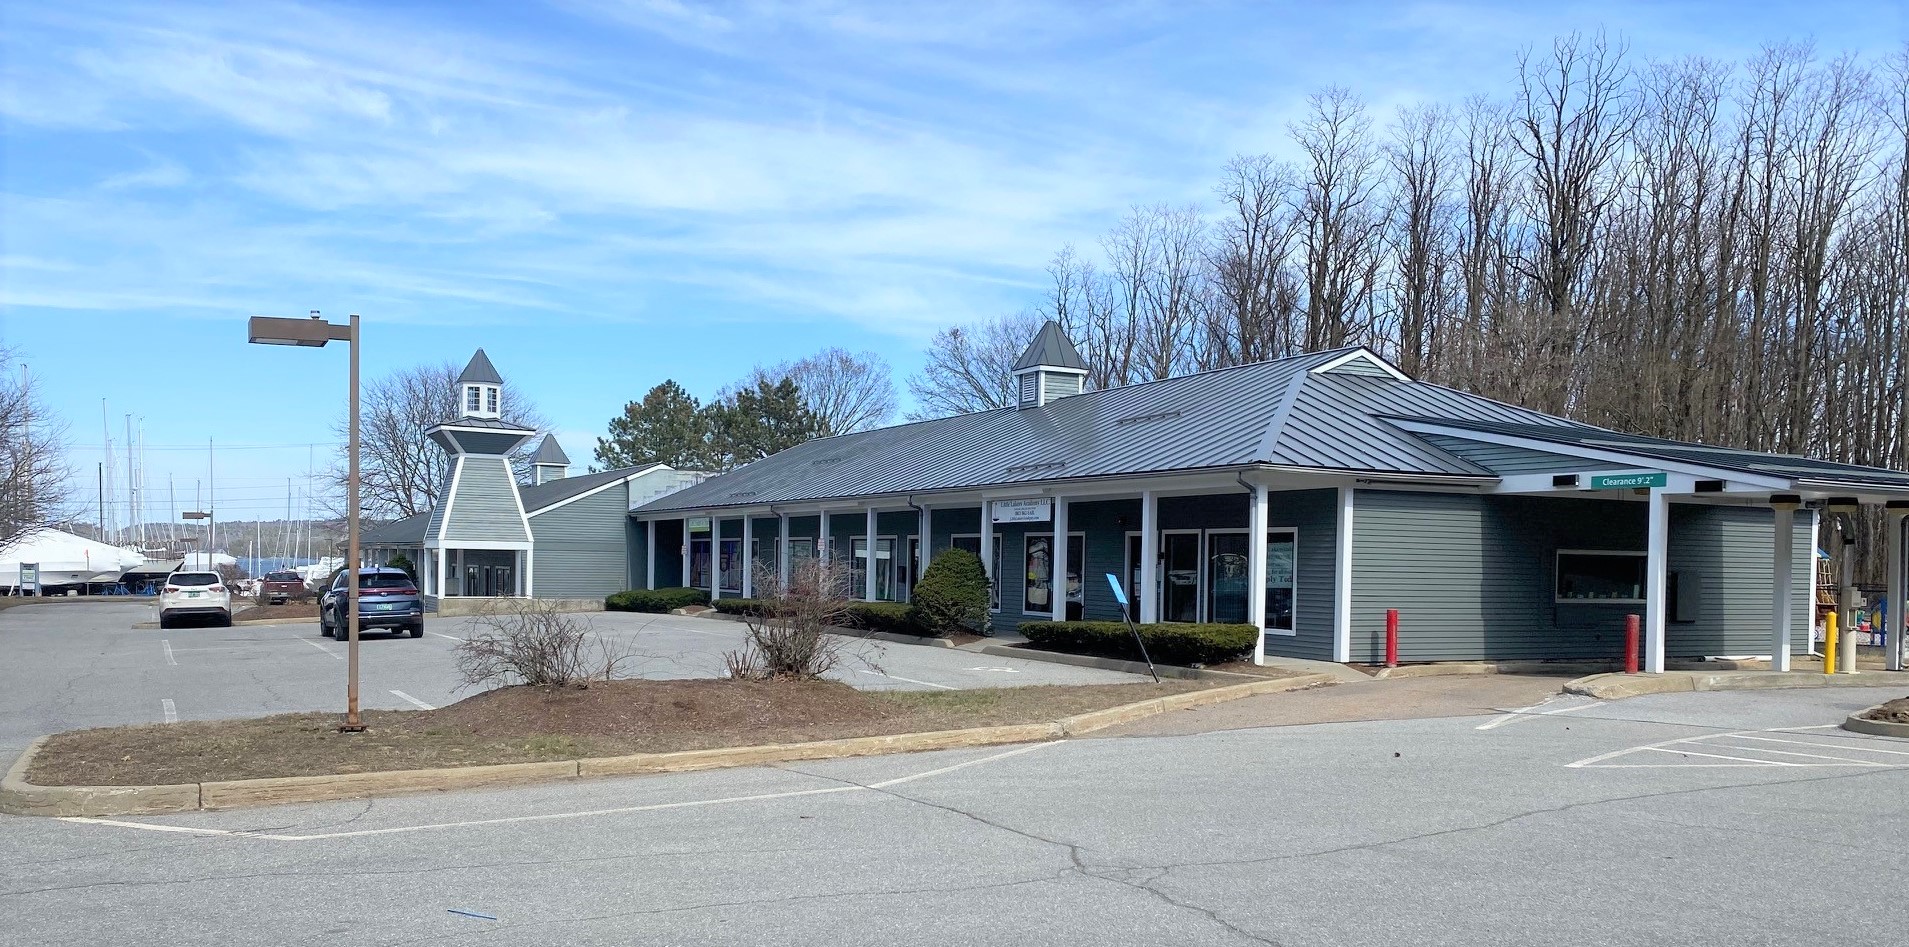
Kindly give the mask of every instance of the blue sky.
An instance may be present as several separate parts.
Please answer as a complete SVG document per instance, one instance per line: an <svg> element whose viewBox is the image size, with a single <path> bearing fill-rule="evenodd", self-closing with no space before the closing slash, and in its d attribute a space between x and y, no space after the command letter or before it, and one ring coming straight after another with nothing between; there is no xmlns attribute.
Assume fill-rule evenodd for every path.
<svg viewBox="0 0 1909 947"><path fill-rule="evenodd" d="M1088 244L1132 203L1204 201L1221 165L1234 153L1284 150L1284 129L1312 90L1338 83L1365 97L1381 121L1403 103L1507 92L1518 48L1575 29L1610 29L1642 56L1740 58L1768 40L1813 38L1822 51L1884 52L1905 38L1902 3L1049 3L693 3L674 0L553 0L547 3L12 3L2 8L0 340L20 351L74 431L74 462L88 484L100 454L101 398L117 432L129 411L144 418L150 484L204 478L204 438L219 441L220 506L234 517L283 512L284 478L304 476L308 448L330 451L329 423L343 406L343 354L245 346L245 315L364 314L367 374L423 361L462 361L479 345L541 409L580 463L610 415L667 376L705 397L758 362L786 360L831 344L883 353L902 382L934 329L1022 308L1039 296L1043 265L1062 243Z"/></svg>

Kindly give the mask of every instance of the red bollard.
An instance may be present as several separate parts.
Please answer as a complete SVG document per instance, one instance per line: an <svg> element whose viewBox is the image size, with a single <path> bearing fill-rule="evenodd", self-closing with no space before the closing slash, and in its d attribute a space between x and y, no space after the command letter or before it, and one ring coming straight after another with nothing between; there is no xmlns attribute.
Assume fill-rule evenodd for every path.
<svg viewBox="0 0 1909 947"><path fill-rule="evenodd" d="M1398 666L1398 650L1399 614L1396 609L1387 609L1386 614L1385 651L1385 666L1390 668Z"/></svg>
<svg viewBox="0 0 1909 947"><path fill-rule="evenodd" d="M1625 643L1625 673L1636 674L1639 670L1640 631L1641 621L1640 616L1633 614L1626 616Z"/></svg>

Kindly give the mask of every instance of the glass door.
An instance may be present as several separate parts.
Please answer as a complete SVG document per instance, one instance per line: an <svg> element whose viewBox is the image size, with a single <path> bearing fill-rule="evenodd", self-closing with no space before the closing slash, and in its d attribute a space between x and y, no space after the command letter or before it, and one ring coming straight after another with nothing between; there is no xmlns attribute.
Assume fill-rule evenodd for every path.
<svg viewBox="0 0 1909 947"><path fill-rule="evenodd" d="M741 541L737 539L721 539L720 543L721 591L740 594L742 570L745 566L741 560Z"/></svg>
<svg viewBox="0 0 1909 947"><path fill-rule="evenodd" d="M710 585L711 545L708 537L690 540L690 573L687 584L690 588L708 589Z"/></svg>
<svg viewBox="0 0 1909 947"><path fill-rule="evenodd" d="M1248 535L1243 532L1210 532L1207 537L1206 580L1207 622L1236 624L1248 622Z"/></svg>
<svg viewBox="0 0 1909 947"><path fill-rule="evenodd" d="M1164 533L1162 537L1161 606L1161 621L1198 622L1200 613L1199 605L1201 553L1201 537L1199 531Z"/></svg>
<svg viewBox="0 0 1909 947"><path fill-rule="evenodd" d="M906 556L895 564L895 585L896 601L907 602L911 597L916 568L920 560L920 538L916 536L907 536L904 545Z"/></svg>

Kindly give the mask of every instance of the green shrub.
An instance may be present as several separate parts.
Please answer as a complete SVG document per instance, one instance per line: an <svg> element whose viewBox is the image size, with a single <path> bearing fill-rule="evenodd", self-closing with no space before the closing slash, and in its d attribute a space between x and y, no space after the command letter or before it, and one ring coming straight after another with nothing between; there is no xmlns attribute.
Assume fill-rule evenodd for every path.
<svg viewBox="0 0 1909 947"><path fill-rule="evenodd" d="M773 600L750 598L720 598L710 604L719 612L725 614L755 617L767 614L774 604Z"/></svg>
<svg viewBox="0 0 1909 947"><path fill-rule="evenodd" d="M415 582L417 578L417 572L415 564L402 552L392 554L387 567L400 569Z"/></svg>
<svg viewBox="0 0 1909 947"><path fill-rule="evenodd" d="M916 636L925 634L912 622L910 606L904 603L890 602L856 602L848 605L843 623L848 627L873 632L884 632Z"/></svg>
<svg viewBox="0 0 1909 947"><path fill-rule="evenodd" d="M1215 624L1163 623L1139 626L1139 631L1153 660L1158 663L1185 666L1224 663L1253 650L1258 630L1247 624ZM1140 661L1141 655L1125 622L1100 621L1042 622L1021 623L1019 630L1033 646L1045 650Z"/></svg>
<svg viewBox="0 0 1909 947"><path fill-rule="evenodd" d="M910 622L917 630L910 633L933 637L947 637L963 632L980 633L986 629L989 616L989 581L980 558L965 549L949 549L936 554L914 588L909 606Z"/></svg>
<svg viewBox="0 0 1909 947"><path fill-rule="evenodd" d="M679 608L710 604L707 590L688 588L663 588L652 590L635 589L612 594L605 599L605 610L652 613L667 613Z"/></svg>

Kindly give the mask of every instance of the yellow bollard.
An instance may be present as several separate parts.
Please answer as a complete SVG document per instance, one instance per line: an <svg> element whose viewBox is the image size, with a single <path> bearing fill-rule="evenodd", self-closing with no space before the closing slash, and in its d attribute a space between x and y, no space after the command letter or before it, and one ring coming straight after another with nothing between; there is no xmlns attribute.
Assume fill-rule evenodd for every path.
<svg viewBox="0 0 1909 947"><path fill-rule="evenodd" d="M1832 610L1827 616L1824 649L1824 673L1827 675L1836 673L1836 661L1838 638L1838 614Z"/></svg>

